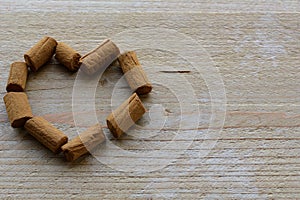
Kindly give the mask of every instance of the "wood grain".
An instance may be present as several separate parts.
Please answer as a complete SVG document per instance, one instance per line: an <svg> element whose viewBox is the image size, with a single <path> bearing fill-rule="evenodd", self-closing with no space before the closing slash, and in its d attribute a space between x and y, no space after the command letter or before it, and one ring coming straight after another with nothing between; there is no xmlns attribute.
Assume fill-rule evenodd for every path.
<svg viewBox="0 0 300 200"><path fill-rule="evenodd" d="M1 0L0 7L1 18L0 25L0 168L0 198L25 199L85 198L94 199L248 199L300 199L300 89L300 46L299 1L249 1L242 3L236 0L224 1L192 1L186 4L184 0L158 1L117 1L113 2L93 1L15 1ZM199 124L196 130L201 133L179 157L168 165L153 172L143 173L120 172L111 166L102 163L92 156L85 157L72 164L65 162L62 155L55 155L48 151L23 129L14 129L10 127L3 101L10 63L23 60L23 54L43 36L48 35L67 43L83 55L91 50L104 39L125 30L144 27L152 27L173 29L199 41L216 65L223 79L227 98L226 117L223 130L220 135L211 135L206 138L201 136L207 133L211 116L211 101L209 92L204 80L198 72L189 67L187 62L171 52L155 51L150 49L138 50L139 59L151 82L157 76L165 78L174 87L181 83L177 81L178 75L184 77L192 84L201 114ZM26 89L33 113L44 117L72 139L88 127L75 127L72 111L72 91L76 76L61 66L53 59L48 65L40 68L38 72L29 74ZM171 141L178 128L178 116L182 116L183 123L188 123L190 119L196 118L199 114L192 112L181 112L178 100L172 92L167 88L154 84L152 93L141 99L149 111L138 124L146 127L142 133L152 137L137 139L129 135L117 141L109 137L111 142L126 150L138 153L159 149ZM99 81L95 97L96 114L100 123L104 126L104 133L109 136L109 131L105 125L105 119L114 107L110 105L113 97L112 89L117 89L118 94L126 96L130 90L125 81L118 82L122 77L122 72L118 66L111 66L104 74ZM167 117L162 129L151 125L151 119L155 122L156 117ZM93 111L85 110L79 114L88 121ZM140 156L139 168L147 165ZM147 66L154 60L156 68ZM188 99L183 107L191 106ZM81 98L82 103L86 103L87 99ZM168 158L168 153L161 158ZM128 163L132 168L135 163ZM187 133L194 130L185 129Z"/></svg>

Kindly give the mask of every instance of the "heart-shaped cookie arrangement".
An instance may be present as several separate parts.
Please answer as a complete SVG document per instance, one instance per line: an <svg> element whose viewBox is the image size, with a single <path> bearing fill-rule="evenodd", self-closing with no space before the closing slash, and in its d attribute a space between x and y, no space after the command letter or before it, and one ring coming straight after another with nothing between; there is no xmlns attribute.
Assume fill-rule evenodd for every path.
<svg viewBox="0 0 300 200"><path fill-rule="evenodd" d="M24 127L30 134L45 146L55 153L63 152L67 161L73 161L83 155L88 153L105 140L101 125L98 123L81 133L76 137L69 141L67 136L41 116L33 116L28 98L25 92L26 84L28 73L33 73L50 61L53 56L64 66L72 72L77 72L79 69L88 75L93 75L101 70L105 70L111 63L117 59L127 81L134 93L106 118L107 126L115 138L119 138L123 134L142 117L146 110L141 101L138 95L145 95L152 91L152 86L147 77L138 60L136 53L133 51L128 51L121 54L119 48L112 41L108 39L104 41L96 48L82 57L78 52L63 42L58 42L53 38L46 36L39 41L31 48L24 55L25 62L15 62L11 64L6 88L7 94L3 97L10 123L13 128L20 128Z"/></svg>

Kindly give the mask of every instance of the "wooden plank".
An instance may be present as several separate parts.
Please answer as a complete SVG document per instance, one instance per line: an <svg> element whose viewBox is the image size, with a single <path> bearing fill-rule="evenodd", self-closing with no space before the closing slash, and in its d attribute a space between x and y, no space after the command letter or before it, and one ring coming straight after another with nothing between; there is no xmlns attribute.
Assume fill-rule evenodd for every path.
<svg viewBox="0 0 300 200"><path fill-rule="evenodd" d="M299 1L248 1L244 3L235 0L227 1L193 1L186 3L180 0L164 1L117 1L113 2L93 1L20 1L14 2L2 0L0 4L1 21L0 48L0 198L27 199L81 198L122 199L126 198L133 199L298 199L300 195L300 94L300 62ZM128 151L138 153L135 162L128 162L127 166L145 168L151 166L159 168L152 172L142 173L118 172L118 162L107 165L91 156L85 157L72 164L64 161L61 154L54 155L37 142L23 129L13 129L9 125L2 98L5 93L5 86L11 61L21 60L24 52L44 35L50 35L59 40L67 43L83 54L94 48L101 40L126 30L144 27L154 27L175 30L197 40L214 62L223 78L227 101L224 127L220 134L208 130L212 114L210 94L204 79L196 68L205 67L201 62L194 69L178 55L167 52L148 49L138 50L138 55L147 73L154 81L156 77L163 77L172 86L177 87L184 93L178 75L185 78L193 87L200 113L180 111L178 99L166 88L156 85L150 96L142 99L149 111L139 125L147 126L145 129L135 132L146 137L138 139L128 135L118 141L111 139L113 143ZM53 59L50 64L28 77L27 92L34 114L43 116L70 137L77 136L77 130L83 130L87 127L75 127L72 110L72 94L76 74L71 74ZM179 133L186 134L196 130L199 134L177 159L162 167L157 163L146 163L147 158L142 156L145 151L158 150L170 143L178 131L180 118L184 124L199 117L199 124L193 129L186 128ZM125 95L131 92L126 84L116 85L123 75L117 66L112 66L104 73L99 82L96 93L96 112L99 122L104 125L104 133L109 136L109 132L105 124L105 118L111 111L112 90L117 89L119 95ZM89 110L76 113L89 121L93 112ZM190 109L195 103L192 98L188 98L181 106ZM168 159L172 154L173 148L169 147L160 159ZM163 128L155 119L167 118ZM188 142L192 138L184 137L176 142ZM188 53L196 57L195 50L191 48ZM170 35L162 35L162 40L167 40ZM82 98L78 102L86 103L88 99ZM111 155L115 155L117 151L111 149ZM111 158L106 153L102 159ZM146 64L155 62L155 67ZM154 105L162 105L162 107L150 107ZM151 121L159 124L151 126Z"/></svg>
<svg viewBox="0 0 300 200"><path fill-rule="evenodd" d="M170 0L166 1L158 0L153 1L143 0L139 1L135 0L106 2L104 1L91 1L69 0L59 1L61 0L48 0L32 1L20 0L16 2L7 0L2 0L2 4L0 7L0 11L35 12L51 12L54 10L60 12L104 12L108 13L117 12L143 12L141 13L150 12L182 12L186 13L197 12L219 12L223 13L242 12L285 12L299 12L300 6L299 1L295 0L282 1L278 0L251 0L243 2L236 0L225 1L223 0L217 0L213 2L206 0L194 0L187 2L183 0Z"/></svg>

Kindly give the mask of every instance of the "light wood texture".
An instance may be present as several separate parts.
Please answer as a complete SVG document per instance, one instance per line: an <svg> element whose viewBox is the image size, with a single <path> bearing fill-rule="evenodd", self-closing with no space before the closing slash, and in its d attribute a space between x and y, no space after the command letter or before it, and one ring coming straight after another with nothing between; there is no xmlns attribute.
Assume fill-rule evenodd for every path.
<svg viewBox="0 0 300 200"><path fill-rule="evenodd" d="M215 63L223 79L226 91L227 103L225 125L214 147L200 145L204 142L214 142L213 138L195 140L189 148L175 161L163 168L150 173L131 173L121 172L97 161L94 157L90 156L71 164L64 161L61 154L55 155L47 150L24 130L11 128L7 116L2 98L0 100L0 198L27 199L81 198L102 199L299 199L300 193L300 72L300 33L299 29L300 9L298 0L280 1L269 0L247 1L243 4L240 0L194 1L187 2L182 0L159 1L116 1L112 2L96 1L19 1L1 0L0 5L0 69L1 97L5 96L5 89L10 63L23 59L23 54L45 34L67 43L83 55L91 50L104 39L125 30L142 27L156 27L174 29L199 41ZM74 123L72 112L72 92L76 74L72 74L52 60L50 64L40 68L38 72L29 74L26 89L34 114L43 116L72 139L77 135L77 128ZM148 50L138 50L139 59L150 80L157 75L163 76L176 86L176 76L179 72L193 84L201 115L198 131L206 132L211 114L210 97L204 80L199 77L196 71L186 69L187 63L171 53ZM119 141L110 140L119 146L129 151L138 152L145 149L157 149L171 140L178 123L175 119L180 113L177 100L172 93L165 88L154 85L149 97L141 98L147 109L157 103L164 105L164 112L156 111L169 118L159 135L143 140L127 137ZM122 75L120 68L115 65L106 71L100 80L96 94L96 109L99 122L104 126L104 134L109 135L105 120L111 111L111 100L113 88ZM142 63L155 60L156 65L167 69L158 72ZM195 117L195 113L184 113L182 120L188 120ZM129 86L123 85L120 91L126 94L130 91ZM150 117L145 116L139 124L147 124ZM167 68L171 63L179 71L171 71ZM155 132L155 127L150 127L144 134ZM201 156L204 150L211 150L205 157ZM89 120L90 112L82 113ZM87 127L79 127L80 131Z"/></svg>

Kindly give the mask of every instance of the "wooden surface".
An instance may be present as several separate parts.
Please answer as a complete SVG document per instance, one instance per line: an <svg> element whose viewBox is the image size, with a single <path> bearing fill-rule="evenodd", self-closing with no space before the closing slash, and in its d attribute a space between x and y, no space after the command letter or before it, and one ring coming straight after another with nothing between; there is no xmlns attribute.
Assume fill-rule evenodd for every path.
<svg viewBox="0 0 300 200"><path fill-rule="evenodd" d="M298 0L280 1L248 1L242 4L239 0L195 1L186 4L184 0L160 1L116 1L112 2L92 1L16 1L0 0L0 84L0 198L25 199L38 199L71 198L130 199L300 199L300 58L300 6ZM191 37L200 43L214 62L223 80L227 102L225 123L221 134L216 138L194 140L190 147L171 163L152 172L122 172L89 156L71 164L63 160L62 155L55 155L41 145L22 129L14 129L10 127L2 98L6 94L5 89L10 63L23 59L22 55L38 40L45 35L49 35L72 46L83 54L91 50L104 39L125 30L144 27L169 28ZM27 93L34 114L43 116L71 138L77 135L72 113L72 92L76 74L71 74L54 60L36 73L28 75ZM127 151L137 152L159 148L172 140L174 129L178 128L177 116L181 115L186 122L195 117L195 112L181 113L176 98L167 88L155 85L150 96L142 99L148 109L153 105L162 105L165 111L159 114L169 117L163 129L150 128L143 133L160 133L143 141L125 136L121 141L111 141ZM99 82L96 94L96 108L98 120L105 128L104 133L109 134L104 120L111 110L112 91L122 74L117 66L109 67ZM196 130L206 133L211 115L211 100L204 79L199 77L196 71L192 70L182 74L193 86L199 105L201 120ZM139 50L141 64L155 60L157 67L166 67L172 65L184 73L187 63L171 52ZM179 87L180 83L174 78L178 73L165 70L156 71L149 67L144 67L150 77L163 77ZM207 147L201 145L206 140L215 140L216 145ZM139 124L151 123L148 115ZM143 157L132 164L143 165ZM129 92L129 87L123 84L122 92ZM200 154L204 151L209 153L204 157ZM162 35L162 39L168 39L169 35ZM89 111L84 115L89 121ZM83 104L89 100L82 99Z"/></svg>

